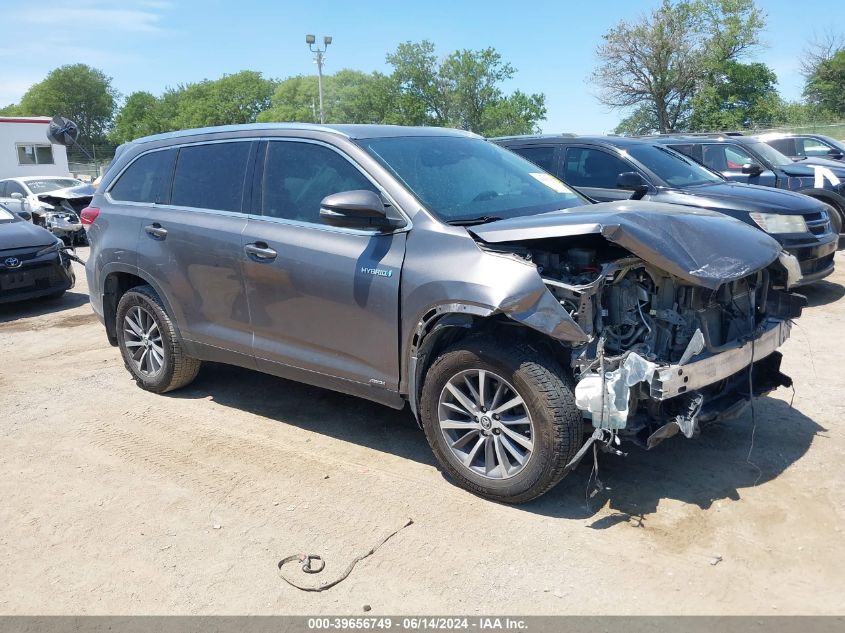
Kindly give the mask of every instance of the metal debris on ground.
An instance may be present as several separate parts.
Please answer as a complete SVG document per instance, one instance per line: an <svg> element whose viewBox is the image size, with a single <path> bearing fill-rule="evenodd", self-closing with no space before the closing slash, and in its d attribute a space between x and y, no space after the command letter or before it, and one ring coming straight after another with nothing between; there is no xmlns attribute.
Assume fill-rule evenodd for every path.
<svg viewBox="0 0 845 633"><path fill-rule="evenodd" d="M301 572L309 574L316 574L322 572L325 566L324 559L320 555L300 553L289 556L279 561L278 565L279 575L285 582L298 589L311 592L321 592L338 584L348 577L357 563L371 555L401 530L413 524L413 519L409 518L404 524L386 536L374 546L365 553L354 558L340 576L331 582L322 581L316 586L305 586L287 578L282 573L282 567L286 564L298 560L301 564ZM318 567L313 566L311 562L320 562Z"/></svg>

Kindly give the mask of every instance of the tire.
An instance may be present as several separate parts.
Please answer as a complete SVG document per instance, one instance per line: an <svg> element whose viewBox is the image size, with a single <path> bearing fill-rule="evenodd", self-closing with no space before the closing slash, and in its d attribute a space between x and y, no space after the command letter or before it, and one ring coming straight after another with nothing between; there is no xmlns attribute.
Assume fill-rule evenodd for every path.
<svg viewBox="0 0 845 633"><path fill-rule="evenodd" d="M201 361L185 354L172 322L155 291L148 285L133 287L122 296L117 306L116 317L118 345L127 369L140 388L156 393L164 393L186 386L195 379L201 366ZM133 329L132 323L140 326L140 332L150 336L141 336L138 329ZM138 357L142 357L139 365Z"/></svg>
<svg viewBox="0 0 845 633"><path fill-rule="evenodd" d="M583 438L583 419L576 406L571 384L559 364L548 355L525 344L503 344L486 338L474 337L460 342L443 353L433 362L426 375L420 402L421 419L428 442L441 466L460 486L478 495L501 502L520 503L539 497L557 484L567 473L566 466L580 448ZM457 410L468 410L453 392L468 380L480 392L481 370L485 372L486 393L481 399L489 408L475 408L476 418ZM495 420L490 419L498 393L489 395L495 387L495 378L504 380L507 402L513 402L509 389L522 399L522 404L505 411ZM531 449L523 465L519 463L513 448L520 452L525 447L513 440L515 432L530 440ZM465 431L440 428L443 416L447 425L465 422L476 427ZM505 418L521 420L526 412L531 426L512 422L504 423ZM483 442L469 466L464 464L479 442ZM457 455L453 446L460 446L465 452ZM474 393L468 387L463 395ZM490 462L501 462L491 469ZM503 457L509 466L501 466ZM492 459L487 454L490 443Z"/></svg>
<svg viewBox="0 0 845 633"><path fill-rule="evenodd" d="M830 203L826 203L828 207L828 213L830 218L832 230L836 234L841 234L843 223L843 210L837 206Z"/></svg>

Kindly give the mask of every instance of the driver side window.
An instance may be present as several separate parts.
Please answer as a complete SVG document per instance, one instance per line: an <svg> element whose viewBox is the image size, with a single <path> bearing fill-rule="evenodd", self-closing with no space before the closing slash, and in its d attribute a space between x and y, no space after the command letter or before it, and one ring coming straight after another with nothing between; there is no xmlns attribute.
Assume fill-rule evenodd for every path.
<svg viewBox="0 0 845 633"><path fill-rule="evenodd" d="M563 179L566 183L576 187L585 187L611 189L615 189L619 174L626 172L636 171L632 166L621 159L604 151L596 149L576 147L570 147L566 151Z"/></svg>
<svg viewBox="0 0 845 633"><path fill-rule="evenodd" d="M288 141L270 141L268 145L265 161L262 189L261 214L266 216L319 224L320 203L327 195L352 190L368 190L378 193L377 189L357 168L335 151L327 147L311 143Z"/></svg>

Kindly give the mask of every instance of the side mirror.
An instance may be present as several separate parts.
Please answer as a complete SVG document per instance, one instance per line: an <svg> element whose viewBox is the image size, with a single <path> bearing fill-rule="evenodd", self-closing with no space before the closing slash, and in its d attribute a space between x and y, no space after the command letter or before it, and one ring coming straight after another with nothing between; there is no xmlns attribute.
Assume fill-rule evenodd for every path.
<svg viewBox="0 0 845 633"><path fill-rule="evenodd" d="M759 163L753 162L743 164L741 171L744 174L752 176L756 176L760 175L763 171L762 167Z"/></svg>
<svg viewBox="0 0 845 633"><path fill-rule="evenodd" d="M636 200L642 199L649 192L649 186L647 182L639 172L623 172L618 175L616 186L618 189L629 190L633 192L631 199Z"/></svg>
<svg viewBox="0 0 845 633"><path fill-rule="evenodd" d="M21 193L17 192L13 192L10 197L13 199L17 200L21 200L23 199L23 195Z"/></svg>
<svg viewBox="0 0 845 633"><path fill-rule="evenodd" d="M329 225L348 228L390 230L404 226L405 222L397 216L392 217L381 198L377 193L369 190L353 190L329 195L321 201L320 216L321 221Z"/></svg>
<svg viewBox="0 0 845 633"><path fill-rule="evenodd" d="M827 156L834 160L840 160L845 158L845 153L835 148L831 148L827 153Z"/></svg>

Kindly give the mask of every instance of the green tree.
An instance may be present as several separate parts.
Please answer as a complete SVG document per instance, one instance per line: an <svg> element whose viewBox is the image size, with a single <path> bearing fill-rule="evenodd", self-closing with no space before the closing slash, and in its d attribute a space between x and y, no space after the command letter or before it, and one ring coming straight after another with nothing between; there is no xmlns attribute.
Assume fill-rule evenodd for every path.
<svg viewBox="0 0 845 633"><path fill-rule="evenodd" d="M150 92L139 91L131 94L126 100L115 118L113 127L110 132L109 137L112 142L116 144L124 143L133 139L148 135L157 133L162 131L158 117L157 109L158 101Z"/></svg>
<svg viewBox="0 0 845 633"><path fill-rule="evenodd" d="M631 114L620 121L614 130L614 133L622 135L631 136L651 134L659 131L659 122L653 107L649 104L644 104L637 107Z"/></svg>
<svg viewBox="0 0 845 633"><path fill-rule="evenodd" d="M103 141L111 125L115 111L118 94L111 84L112 80L101 71L83 64L74 64L60 67L50 72L44 80L32 86L23 96L17 110L23 116L50 116L61 115L73 120L79 127L81 145L89 145Z"/></svg>
<svg viewBox="0 0 845 633"><path fill-rule="evenodd" d="M761 63L744 64L730 61L723 65L723 71L715 76L696 94L691 103L691 113L688 126L692 131L732 130L746 128L771 127L785 122L785 107L777 91L777 77L769 67Z"/></svg>
<svg viewBox="0 0 845 633"><path fill-rule="evenodd" d="M20 111L18 104L10 104L0 109L0 116L19 116Z"/></svg>
<svg viewBox="0 0 845 633"><path fill-rule="evenodd" d="M827 59L820 61L807 77L804 93L808 103L820 109L831 113L836 117L840 118L845 117L845 48L841 48Z"/></svg>
<svg viewBox="0 0 845 633"><path fill-rule="evenodd" d="M758 45L760 32L764 25L764 16L751 0L664 0L660 7L633 21L622 20L605 35L596 52L601 62L591 77L599 89L598 99L607 106L623 109L643 107L638 114L640 121L647 111L653 113L657 129L664 132L683 127L690 112L691 102L697 91L713 77L718 75L725 63L736 59Z"/></svg>
<svg viewBox="0 0 845 633"><path fill-rule="evenodd" d="M545 118L545 96L541 94L526 95L518 91L508 96L504 93L500 85L514 76L516 71L495 49L489 48L477 51L465 50L455 51L440 63L430 40L417 43L407 42L399 45L396 51L387 55L387 62L394 68L391 77L397 86L398 94L396 101L404 123L414 125L424 124L462 128L486 135L527 133L538 131L537 123Z"/></svg>

